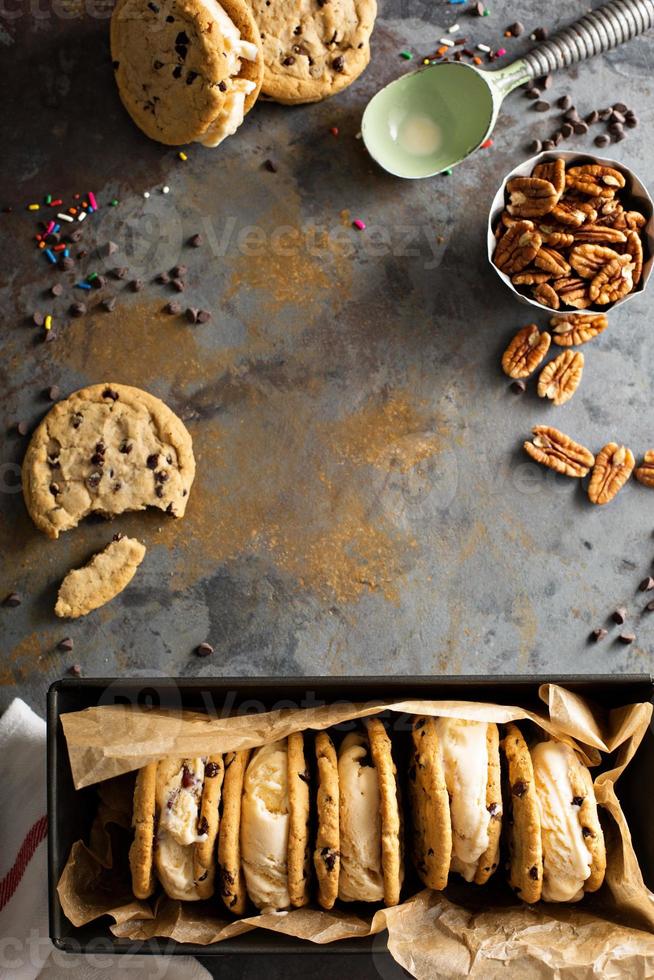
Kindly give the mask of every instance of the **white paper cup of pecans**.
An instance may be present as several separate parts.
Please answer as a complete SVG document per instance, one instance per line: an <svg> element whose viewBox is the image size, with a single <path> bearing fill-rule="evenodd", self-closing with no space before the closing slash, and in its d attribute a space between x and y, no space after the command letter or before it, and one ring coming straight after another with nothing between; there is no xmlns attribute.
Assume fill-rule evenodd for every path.
<svg viewBox="0 0 654 980"><path fill-rule="evenodd" d="M496 273L514 294L519 301L549 314L557 312L569 314L606 314L611 310L626 303L633 296L643 292L647 284L654 261L654 206L648 191L637 175L621 163L611 159L567 151L546 151L528 159L508 173L503 179L490 208L487 231L488 260ZM614 301L600 304L596 301L580 309L563 302L559 296L559 307L548 305L531 295L531 291L538 286L513 283L511 275L497 267L493 259L498 242L496 232L509 199L506 186L514 177L530 177L536 165L552 162L558 159L563 160L566 168L594 164L617 170L625 178L625 186L617 191L616 198L623 206L625 211L638 211L645 217L645 225L637 230L642 244L643 256L642 272L639 280L629 292ZM601 245L619 253L626 250L626 243L607 241ZM528 218L536 227L547 224L547 214L540 217ZM582 231L583 225L579 228L564 226L571 234ZM528 263L528 270L534 269L534 259ZM570 278L577 276L576 270L570 270Z"/></svg>

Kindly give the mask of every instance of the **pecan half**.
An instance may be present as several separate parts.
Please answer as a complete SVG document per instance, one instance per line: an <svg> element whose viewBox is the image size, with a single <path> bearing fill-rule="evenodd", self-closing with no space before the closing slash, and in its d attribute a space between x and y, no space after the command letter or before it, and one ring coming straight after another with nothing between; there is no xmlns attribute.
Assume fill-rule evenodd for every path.
<svg viewBox="0 0 654 980"><path fill-rule="evenodd" d="M591 305L591 301L588 292L588 283L579 277L563 277L552 282L552 286L559 296L561 302L567 305L572 306L578 309L584 309Z"/></svg>
<svg viewBox="0 0 654 980"><path fill-rule="evenodd" d="M589 296L592 302L602 305L616 301L629 293L633 287L633 263L629 254L619 256L604 266L591 282L589 288Z"/></svg>
<svg viewBox="0 0 654 980"><path fill-rule="evenodd" d="M565 350L544 367L539 376L537 390L539 397L547 397L557 406L564 404L571 398L580 384L584 365L584 355L579 351Z"/></svg>
<svg viewBox="0 0 654 980"><path fill-rule="evenodd" d="M638 230L644 227L646 223L646 217L637 211L624 211L616 216L612 226L622 230Z"/></svg>
<svg viewBox="0 0 654 980"><path fill-rule="evenodd" d="M550 182L559 196L565 191L565 163L563 159L559 158L554 160L536 165L533 170L532 177Z"/></svg>
<svg viewBox="0 0 654 980"><path fill-rule="evenodd" d="M531 293L538 303L552 309L558 310L560 306L560 300L558 295L549 283L545 282L534 286Z"/></svg>
<svg viewBox="0 0 654 980"><path fill-rule="evenodd" d="M550 319L550 325L552 329L552 339L557 345L566 347L586 343L605 330L608 325L608 319L605 314L557 314Z"/></svg>
<svg viewBox="0 0 654 980"><path fill-rule="evenodd" d="M493 260L496 266L507 275L512 275L527 267L534 258L540 248L542 241L540 234L536 231L532 222L526 221L520 221L509 229L499 241L495 249Z"/></svg>
<svg viewBox="0 0 654 980"><path fill-rule="evenodd" d="M514 379L525 378L532 374L544 358L550 346L551 338L550 334L546 332L541 333L535 324L529 324L518 331L509 344L502 357L502 367L505 374L509 377Z"/></svg>
<svg viewBox="0 0 654 980"><path fill-rule="evenodd" d="M534 260L536 266L558 277L567 275L570 271L570 266L563 256L558 252L551 248L541 246Z"/></svg>
<svg viewBox="0 0 654 980"><path fill-rule="evenodd" d="M551 279L551 273L546 272L535 269L527 269L512 276L511 280L514 285L535 285L546 282Z"/></svg>
<svg viewBox="0 0 654 980"><path fill-rule="evenodd" d="M611 442L604 446L597 455L588 488L588 496L592 503L602 505L612 500L628 480L634 467L635 462L632 452L624 446Z"/></svg>
<svg viewBox="0 0 654 980"><path fill-rule="evenodd" d="M647 450L644 455L643 462L635 471L634 475L638 482L648 487L654 487L654 450Z"/></svg>
<svg viewBox="0 0 654 980"><path fill-rule="evenodd" d="M575 236L573 233L556 230L550 226L541 226L539 230L542 236L543 243L548 246L558 248L566 248L572 246L575 241Z"/></svg>
<svg viewBox="0 0 654 980"><path fill-rule="evenodd" d="M566 226L579 227L587 221L592 222L596 221L597 212L584 202L570 199L561 199L551 211L551 217L561 224Z"/></svg>
<svg viewBox="0 0 654 980"><path fill-rule="evenodd" d="M634 230L630 230L626 236L626 251L631 257L633 264L632 277L634 286L639 282L642 274L643 262L643 251L642 244L639 233Z"/></svg>
<svg viewBox="0 0 654 980"><path fill-rule="evenodd" d="M532 459L560 473L571 477L580 478L585 477L596 460L593 454L586 448L555 428L541 425L533 428L533 441L525 441L523 448Z"/></svg>
<svg viewBox="0 0 654 980"><path fill-rule="evenodd" d="M594 224L586 224L573 233L575 242L584 243L600 244L624 242L626 239L622 231L617 228Z"/></svg>
<svg viewBox="0 0 654 980"><path fill-rule="evenodd" d="M516 177L507 182L506 188L510 198L507 209L511 215L526 218L537 217L550 213L559 199L559 195L550 181L531 177Z"/></svg>
<svg viewBox="0 0 654 980"><path fill-rule="evenodd" d="M582 244L574 247L569 254L570 265L581 277L593 279L603 269L606 264L619 257L617 252L608 247L594 244Z"/></svg>
<svg viewBox="0 0 654 980"><path fill-rule="evenodd" d="M625 178L618 170L599 164L591 164L569 168L566 174L566 185L577 192L603 198L614 196L615 192L625 186Z"/></svg>

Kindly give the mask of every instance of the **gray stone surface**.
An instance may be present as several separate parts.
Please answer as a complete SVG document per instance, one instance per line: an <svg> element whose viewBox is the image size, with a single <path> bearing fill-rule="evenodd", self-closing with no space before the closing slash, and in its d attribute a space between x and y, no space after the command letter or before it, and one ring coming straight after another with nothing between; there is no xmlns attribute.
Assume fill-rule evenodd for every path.
<svg viewBox="0 0 654 980"><path fill-rule="evenodd" d="M46 687L76 661L90 677L158 672L172 675L497 673L644 672L651 670L654 621L639 613L646 601L636 587L653 560L654 495L634 482L607 508L591 508L577 482L556 478L527 461L519 447L534 423L551 422L594 449L615 438L639 454L653 445L650 381L653 365L649 292L612 316L608 332L587 347L584 380L574 399L560 410L541 404L534 393L513 397L499 367L500 352L517 328L533 319L486 265L485 228L488 206L503 174L526 156L528 142L555 129L554 113L538 115L520 91L508 97L493 142L449 177L404 183L375 169L357 137L362 109L380 85L416 65L398 59L401 48L428 55L455 19L469 38L520 53L531 43L501 37L509 22L565 24L588 7L585 3L492 3L489 18L471 18L464 7L405 0L382 5L370 68L353 88L330 102L292 109L260 103L239 132L215 152L192 147L186 165L171 150L147 141L131 123L114 92L107 48L107 12L81 19L23 11L5 22L3 57L16 92L2 119L2 195L15 211L3 216L1 408L3 434L0 509L0 593L20 592L22 606L0 610L2 704L18 694L43 712ZM175 523L155 513L84 525L53 543L35 531L27 515L15 480L27 440L8 431L19 418L34 426L48 408L42 390L56 383L64 393L103 379L141 385L189 418L199 469L186 518ZM32 247L33 219L23 206L49 192L67 197L91 188L104 206L115 195L121 206L103 209L85 223L86 248L113 239L121 251L110 259L79 263L83 271L124 264L148 281L138 295L111 281L105 292L118 295L116 311L69 320L70 289L54 301L44 294L54 281L73 282L72 276L52 271ZM621 100L637 110L642 125L609 151L652 185L652 37L647 37L555 78L549 98L569 92L582 113ZM102 547L117 529L142 537L149 549L130 589L101 611L71 625L54 619L56 587L68 569ZM197 327L160 313L171 294L149 279L180 260L190 267L183 302L213 311L211 323ZM597 647L586 636L625 603L638 641L627 648L610 637ZM49 345L28 321L33 309L53 310L58 337ZM200 661L192 651L204 639L215 646L214 657ZM570 148L590 151L595 130L570 142ZM183 243L200 230L207 243L195 251ZM72 654L56 649L65 635L75 639ZM363 234L350 227L358 216L368 224ZM276 161L277 174L263 168L266 158Z"/></svg>

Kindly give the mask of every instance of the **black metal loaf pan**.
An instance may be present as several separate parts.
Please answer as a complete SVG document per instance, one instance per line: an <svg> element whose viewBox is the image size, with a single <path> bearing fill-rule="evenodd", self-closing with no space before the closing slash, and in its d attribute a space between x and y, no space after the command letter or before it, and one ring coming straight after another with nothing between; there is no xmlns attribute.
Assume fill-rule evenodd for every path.
<svg viewBox="0 0 654 980"><path fill-rule="evenodd" d="M232 953L268 954L297 952L352 953L382 953L380 938L343 941L320 946L258 929L209 947L163 940L136 942L117 939L110 932L106 916L83 927L75 927L64 917L55 889L73 842L87 838L96 803L94 787L75 792L59 715L93 706L119 703L181 707L221 713L225 710L258 711L284 707L320 705L335 700L358 701L417 698L485 701L538 707L538 686L549 681L566 687L608 708L654 699L653 679L650 675L586 676L573 675L552 677L535 676L459 677L394 677L204 678L61 679L49 689L47 705L48 851L50 937L57 948L71 952L185 953L204 957ZM650 729L617 787L647 885L654 887L654 795L642 790L654 783L654 733Z"/></svg>

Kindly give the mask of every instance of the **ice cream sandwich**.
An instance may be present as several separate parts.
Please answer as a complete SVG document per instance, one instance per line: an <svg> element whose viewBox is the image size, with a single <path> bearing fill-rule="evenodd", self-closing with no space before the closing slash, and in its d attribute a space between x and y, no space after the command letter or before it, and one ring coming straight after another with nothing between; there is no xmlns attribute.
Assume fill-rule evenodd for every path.
<svg viewBox="0 0 654 980"><path fill-rule="evenodd" d="M383 902L388 906L398 904L404 875L402 810L399 795L399 788L390 739L380 718L365 719L365 730L348 733L340 747L338 757L340 858L338 897L343 901Z"/></svg>
<svg viewBox="0 0 654 980"><path fill-rule="evenodd" d="M337 754L331 737L325 731L317 732L315 740L315 749L317 768L317 825L314 854L314 865L318 887L318 902L324 909L331 909L337 897L340 871L339 787Z"/></svg>
<svg viewBox="0 0 654 980"><path fill-rule="evenodd" d="M219 821L218 812L223 775L222 756L161 760L143 768L137 775L134 795L133 816L134 837L129 854L133 892L137 898L147 898L153 893L157 878L169 897L190 901L208 898L213 894L215 870L214 850Z"/></svg>
<svg viewBox="0 0 654 980"><path fill-rule="evenodd" d="M517 725L509 724L502 745L505 756L511 813L508 836L511 885L524 901L574 902L582 898L585 892L595 892L603 882L606 866L605 845L590 772L570 746L555 739L538 741L529 748Z"/></svg>
<svg viewBox="0 0 654 980"><path fill-rule="evenodd" d="M241 803L240 836L241 861L248 897L259 910L281 910L304 905L308 902L309 816L309 779L305 763L303 734L295 732L286 738L253 750L245 771Z"/></svg>
<svg viewBox="0 0 654 980"><path fill-rule="evenodd" d="M413 860L421 880L430 887L437 889L445 887L449 872L458 872L466 881L484 884L494 872L498 865L502 814L498 730L495 724L449 718L418 717L414 720L412 736L413 752L409 775L410 796L413 827Z"/></svg>

